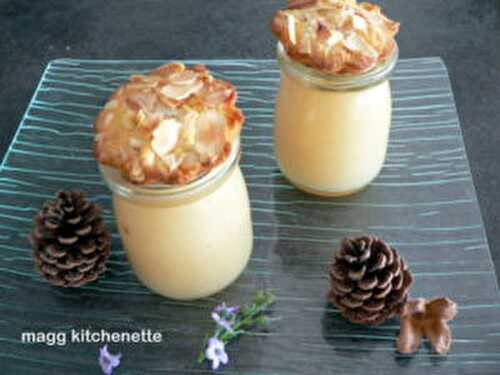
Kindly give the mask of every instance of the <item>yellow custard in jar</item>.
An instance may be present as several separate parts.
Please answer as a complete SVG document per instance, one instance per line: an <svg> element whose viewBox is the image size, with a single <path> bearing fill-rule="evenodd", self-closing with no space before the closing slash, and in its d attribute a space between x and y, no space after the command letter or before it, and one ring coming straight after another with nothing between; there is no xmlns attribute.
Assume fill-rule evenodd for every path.
<svg viewBox="0 0 500 375"><path fill-rule="evenodd" d="M199 180L183 187L140 187L127 183L114 171L106 167L101 167L104 176L113 193L113 205L119 231L128 259L141 282L154 291L167 297L182 300L189 300L208 296L225 288L239 276L248 262L253 247L253 235L249 200L246 185L238 163L237 152L232 158Z"/></svg>
<svg viewBox="0 0 500 375"><path fill-rule="evenodd" d="M290 60L280 43L278 47L278 57L281 69L281 82L276 102L274 132L275 151L278 164L284 175L296 186L300 189L314 194L328 196L340 196L350 194L365 188L379 173L385 161L391 122L391 91L388 77L397 62L397 53L388 61L369 72L357 75L326 75Z"/></svg>
<svg viewBox="0 0 500 375"><path fill-rule="evenodd" d="M252 250L253 240L250 206L246 185L239 166L241 128L244 122L244 115L236 105L237 95L235 87L228 82L214 78L204 65L188 67L180 63L164 64L146 74L132 75L129 80L117 89L96 118L95 155L104 179L112 193L114 213L124 249L135 273L145 286L166 297L183 300L206 297L225 288L239 276L248 262Z"/></svg>

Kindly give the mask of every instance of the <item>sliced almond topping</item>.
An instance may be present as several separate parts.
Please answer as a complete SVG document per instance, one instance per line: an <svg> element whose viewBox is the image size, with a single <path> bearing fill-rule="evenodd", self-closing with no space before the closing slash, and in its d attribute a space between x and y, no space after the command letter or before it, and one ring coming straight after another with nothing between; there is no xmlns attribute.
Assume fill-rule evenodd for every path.
<svg viewBox="0 0 500 375"><path fill-rule="evenodd" d="M136 122L131 119L126 119L122 121L122 127L127 130L133 130L136 126Z"/></svg>
<svg viewBox="0 0 500 375"><path fill-rule="evenodd" d="M210 92L203 97L203 103L208 106L211 107L215 107L224 103L230 98L233 91L229 88L221 87Z"/></svg>
<svg viewBox="0 0 500 375"><path fill-rule="evenodd" d="M288 35L291 43L294 45L296 44L296 37L295 22L295 18L293 15L289 14L287 18L288 28Z"/></svg>
<svg viewBox="0 0 500 375"><path fill-rule="evenodd" d="M235 105L236 95L234 87L227 82L215 79L204 66L197 66L187 70L183 64L170 64L158 68L148 74L132 76L129 81L115 92L109 102L97 118L94 126L97 132L95 150L96 159L101 163L119 169L128 180L134 183L147 184L156 183L179 184L189 183L198 175L215 167L227 158L231 149L231 143L239 134L244 117Z"/></svg>
<svg viewBox="0 0 500 375"><path fill-rule="evenodd" d="M108 102L107 102L105 106L104 105L104 109L109 110L111 110L117 107L119 103L118 100L112 100Z"/></svg>
<svg viewBox="0 0 500 375"><path fill-rule="evenodd" d="M150 74L150 75L163 77L167 77L178 72L181 72L185 70L185 68L184 64L180 63L173 63L169 64L163 65L153 70Z"/></svg>
<svg viewBox="0 0 500 375"><path fill-rule="evenodd" d="M133 148L138 149L143 148L141 147L145 144L144 140L141 139L136 137L132 137L129 139L129 143Z"/></svg>
<svg viewBox="0 0 500 375"><path fill-rule="evenodd" d="M150 93L153 90L148 88L147 90L136 91L132 91L127 99L127 104L132 105L131 109L136 112L142 109L147 112L153 112L158 100L155 96Z"/></svg>
<svg viewBox="0 0 500 375"><path fill-rule="evenodd" d="M186 153L182 162L182 167L186 169L192 169L196 167L200 164L200 161L198 155L194 152L188 152L190 153Z"/></svg>
<svg viewBox="0 0 500 375"><path fill-rule="evenodd" d="M343 34L338 31L334 31L326 41L325 43L325 47L328 49L332 47L338 43L343 39Z"/></svg>
<svg viewBox="0 0 500 375"><path fill-rule="evenodd" d="M154 115L148 115L144 121L139 124L139 130L143 132L144 132L145 135L149 134L149 131L157 127L157 126L163 117L157 114L152 114Z"/></svg>
<svg viewBox="0 0 500 375"><path fill-rule="evenodd" d="M288 2L287 9L298 9L308 7L316 4L317 0L289 0Z"/></svg>
<svg viewBox="0 0 500 375"><path fill-rule="evenodd" d="M162 157L168 154L175 146L178 140L179 135L179 131L182 125L181 123L174 119L167 119L160 122L156 128L153 133L153 140L151 144L154 151L158 156Z"/></svg>
<svg viewBox="0 0 500 375"><path fill-rule="evenodd" d="M137 114L135 118L136 124L139 126L145 122L147 116L145 112L141 109L137 112Z"/></svg>
<svg viewBox="0 0 500 375"><path fill-rule="evenodd" d="M197 143L196 148L202 156L210 158L218 154L223 148L225 141L225 130L226 120L224 116L215 110L210 110L201 114L198 121Z"/></svg>
<svg viewBox="0 0 500 375"><path fill-rule="evenodd" d="M399 29L399 23L390 20L381 13L380 7L372 6L368 3L359 3L355 0L289 0L287 8L277 11L271 25L271 29L281 42L284 48L290 57L300 63L328 73L354 73L367 71L380 61L384 61L396 48L394 37Z"/></svg>
<svg viewBox="0 0 500 375"><path fill-rule="evenodd" d="M203 83L199 81L189 85L178 85L168 84L161 88L160 92L167 97L174 100L179 101L186 99L190 96L198 91L203 87Z"/></svg>
<svg viewBox="0 0 500 375"><path fill-rule="evenodd" d="M358 30L366 31L368 26L367 23L364 18L361 17L357 15L353 15L352 20L353 27Z"/></svg>
<svg viewBox="0 0 500 375"><path fill-rule="evenodd" d="M137 182L141 182L143 181L145 177L144 172L141 167L141 166L137 159L136 161L134 161L130 169L130 174L129 174L132 181Z"/></svg>
<svg viewBox="0 0 500 375"><path fill-rule="evenodd" d="M363 51L366 47L365 43L364 43L358 35L354 33L348 33L344 41L344 44L346 48L352 51Z"/></svg>
<svg viewBox="0 0 500 375"><path fill-rule="evenodd" d="M133 83L142 82L144 78L143 77L145 76L138 74L133 74L129 77L129 81Z"/></svg>
<svg viewBox="0 0 500 375"><path fill-rule="evenodd" d="M189 146L193 146L196 142L197 124L197 120L199 116L196 112L190 111L184 115L182 121L184 125L180 138L181 138L183 144Z"/></svg>
<svg viewBox="0 0 500 375"><path fill-rule="evenodd" d="M194 71L190 70L184 70L184 71L172 74L169 78L169 80L172 84L177 85L190 85L194 84L198 77L198 76Z"/></svg>
<svg viewBox="0 0 500 375"><path fill-rule="evenodd" d="M144 148L141 154L141 160L143 165L147 167L151 167L153 166L155 162L156 156L152 149L148 146L149 147Z"/></svg>
<svg viewBox="0 0 500 375"><path fill-rule="evenodd" d="M312 39L310 38L303 38L299 40L297 46L298 51L303 54L310 54L312 51Z"/></svg>
<svg viewBox="0 0 500 375"><path fill-rule="evenodd" d="M181 163L183 158L183 155L168 154L161 156L161 159L165 164L168 168L170 172L176 170Z"/></svg>
<svg viewBox="0 0 500 375"><path fill-rule="evenodd" d="M125 102L128 108L133 111L135 112L140 110L141 108L140 104L131 98L126 98Z"/></svg>
<svg viewBox="0 0 500 375"><path fill-rule="evenodd" d="M105 127L109 126L112 121L114 117L114 114L111 112L110 112L105 115L103 123L104 127Z"/></svg>

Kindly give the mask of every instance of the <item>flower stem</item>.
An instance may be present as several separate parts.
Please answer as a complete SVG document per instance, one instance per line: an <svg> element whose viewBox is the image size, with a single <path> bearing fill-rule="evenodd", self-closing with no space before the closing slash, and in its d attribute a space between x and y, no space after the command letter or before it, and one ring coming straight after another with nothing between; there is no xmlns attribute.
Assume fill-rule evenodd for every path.
<svg viewBox="0 0 500 375"><path fill-rule="evenodd" d="M218 325L213 336L220 340L225 344L229 343L238 337L249 333L247 331L259 325L270 322L272 320L264 314L269 310L270 306L274 303L275 297L271 293L264 291L259 291L253 298L251 303L244 306L234 315L230 317L229 323L231 324L230 331ZM197 358L197 363L201 363L206 359L205 351L208 341L208 336L206 336L204 342L203 349L199 354Z"/></svg>

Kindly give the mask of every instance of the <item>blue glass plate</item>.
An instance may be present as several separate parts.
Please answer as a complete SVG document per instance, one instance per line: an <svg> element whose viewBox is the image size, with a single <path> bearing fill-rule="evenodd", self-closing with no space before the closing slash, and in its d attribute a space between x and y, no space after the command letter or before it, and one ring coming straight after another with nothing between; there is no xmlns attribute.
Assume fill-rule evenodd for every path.
<svg viewBox="0 0 500 375"><path fill-rule="evenodd" d="M123 352L122 364L115 374L197 374L209 372L207 364L199 365L194 362L205 335L213 329L208 313L219 300L237 304L247 300L261 287L270 290L278 297L272 315L283 318L261 334L241 339L228 347L231 360L224 373L254 375L335 374L497 374L500 363L500 308L495 277L445 64L438 57L401 60L393 77L394 115L387 161L381 174L368 189L352 197L340 199L320 199L301 193L288 184L275 165L272 134L273 104L280 76L274 60L222 60L186 61L207 64L216 76L234 82L240 94L239 103L248 118L244 129L242 166L251 196L256 248L248 268L236 283L219 295L194 302L175 302L152 294L138 282L130 268L115 228L109 193L99 175L92 153L93 132L90 124L108 96L132 73L146 72L165 61L135 61L55 60L48 65L0 169L0 369L2 374L98 374L97 360L98 343L69 343L65 346L21 343L21 332L67 332L83 329L125 332L146 329L163 332L164 341L159 344L112 344L110 350ZM426 297L445 295L460 303L459 315L452 324L454 334L453 351L445 358L433 354L425 344L415 356L396 355L394 345L398 330L397 319L374 329L348 324L326 300L328 285L326 268L341 237L373 232L389 241L406 257L417 278L411 294ZM43 202L61 188L79 188L103 206L106 220L113 229L113 250L108 272L99 281L77 290L65 290L50 286L34 272L30 246L26 238L31 228L31 219Z"/></svg>

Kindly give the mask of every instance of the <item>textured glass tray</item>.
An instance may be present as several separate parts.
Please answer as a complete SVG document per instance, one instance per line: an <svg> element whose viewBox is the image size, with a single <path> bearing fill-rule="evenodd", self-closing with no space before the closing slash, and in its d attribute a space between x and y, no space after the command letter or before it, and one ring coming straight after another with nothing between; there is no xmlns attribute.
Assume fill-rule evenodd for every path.
<svg viewBox="0 0 500 375"><path fill-rule="evenodd" d="M234 285L215 297L194 302L173 302L150 293L132 274L114 226L109 193L102 182L93 159L91 121L112 91L132 73L148 71L163 61L123 61L57 60L49 63L0 170L0 374L100 374L97 362L98 344L69 344L63 347L21 344L21 331L68 331L73 328L112 331L159 330L165 335L162 344L111 345L112 351L123 352L122 364L115 374L175 374L208 373L208 365L194 363L205 333L212 331L208 313L217 301L240 302L248 300L257 289L266 288L278 297L272 315L283 318L263 334L244 338L229 347L230 365L223 371L228 374L266 375L291 374L497 374L500 363L500 307L495 276L477 202L446 68L439 58L401 60L392 81L395 108L388 157L381 175L366 191L346 199L320 199L300 193L287 183L275 165L272 142L273 102L280 75L274 60L203 60L216 75L234 82L240 93L239 102L248 118L243 135L243 169L250 192L255 233L254 253L246 271ZM407 258L416 276L413 296L448 296L460 303L459 317L452 323L455 339L451 354L445 359L431 353L425 345L412 357L395 354L394 345L398 329L396 319L375 329L348 324L325 299L328 286L326 268L341 237L373 232L390 241ZM106 220L113 229L113 251L107 274L96 283L77 290L62 290L49 285L34 272L28 238L32 217L42 203L61 188L80 188L104 207Z"/></svg>

